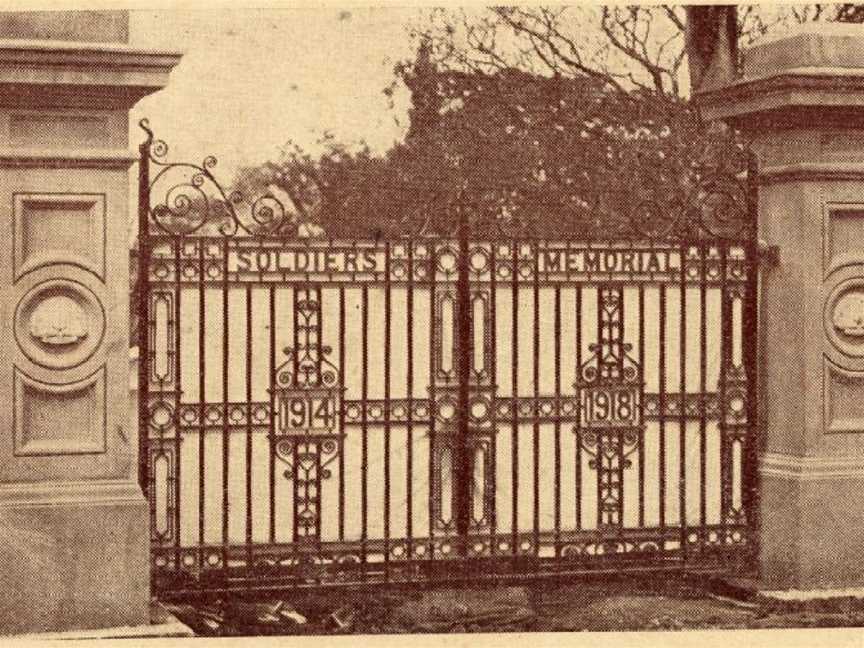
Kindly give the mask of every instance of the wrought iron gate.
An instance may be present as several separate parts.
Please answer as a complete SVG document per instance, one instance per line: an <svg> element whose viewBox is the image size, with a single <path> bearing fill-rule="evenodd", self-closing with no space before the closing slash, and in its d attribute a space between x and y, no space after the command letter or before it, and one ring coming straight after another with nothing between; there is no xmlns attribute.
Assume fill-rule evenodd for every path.
<svg viewBox="0 0 864 648"><path fill-rule="evenodd" d="M466 209L455 235L340 241L292 238L280 230L286 212L273 195L261 197L242 215L239 198L225 193L211 173L215 159L196 164L166 162L167 147L150 136L141 149L138 296L140 367L141 480L150 500L153 583L164 592L257 587L295 587L436 579L520 577L633 567L711 569L747 564L754 545L756 421L756 259L752 182L722 205L741 210L745 226L738 236L707 234L705 227L601 240L471 235ZM705 190L695 210L704 214L711 190Z"/></svg>

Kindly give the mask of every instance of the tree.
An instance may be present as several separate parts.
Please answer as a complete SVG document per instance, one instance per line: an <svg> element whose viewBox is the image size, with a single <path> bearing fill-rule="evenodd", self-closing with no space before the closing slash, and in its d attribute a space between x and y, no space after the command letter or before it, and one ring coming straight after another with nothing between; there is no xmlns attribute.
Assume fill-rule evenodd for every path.
<svg viewBox="0 0 864 648"><path fill-rule="evenodd" d="M685 97L684 79L686 15L685 6L610 5L606 6L537 6L495 7L479 11L435 9L413 26L413 33L418 42L429 42L436 62L441 68L487 72L505 69L518 69L539 75L586 76L598 79L622 93L637 89L672 98ZM769 7L743 5L737 6L735 26L736 43L751 44L769 31L788 23L827 20L864 22L864 5L846 4L812 4Z"/></svg>
<svg viewBox="0 0 864 648"><path fill-rule="evenodd" d="M316 223L327 236L389 236L421 231L452 232L460 211L468 210L474 232L536 233L549 236L609 236L616 231L655 232L675 221L701 222L711 232L739 228L746 212L740 186L708 187L717 177L729 178L745 167L744 145L725 129L702 124L697 111L686 101L683 84L685 9L681 7L498 7L478 12L434 10L425 25L415 26L417 57L396 67L396 78L411 91L410 127L404 141L380 157L363 147L353 151L326 135L323 155L314 158L292 144L279 159L240 173L234 186L245 194L280 196L291 216L278 221L293 224L280 232L292 236L298 223ZM767 14L744 6L733 17L737 41L750 42L781 22L833 18L864 20L859 5L808 5Z"/></svg>
<svg viewBox="0 0 864 648"><path fill-rule="evenodd" d="M686 21L684 50L687 54L690 85L693 90L712 85L721 85L733 80L737 72L738 52L738 30L737 7L729 5L686 6Z"/></svg>
<svg viewBox="0 0 864 648"><path fill-rule="evenodd" d="M389 236L414 231L453 232L458 208L470 210L473 232L537 233L555 237L578 232L587 237L628 227L634 217L658 227L675 218L708 170L732 172L742 166L740 146L723 131L701 132L697 115L683 104L659 100L648 91L612 92L594 77L545 77L507 68L493 73L442 71L430 63L429 50L422 46L414 63L401 66L397 72L412 93L411 123L406 139L383 156L375 157L365 147L353 153L331 139L325 140L326 153L315 159L295 147L286 149L282 159L240 172L234 187L249 195L278 192L286 196L299 220L316 222L329 236ZM653 212L651 217L637 213L639 209Z"/></svg>

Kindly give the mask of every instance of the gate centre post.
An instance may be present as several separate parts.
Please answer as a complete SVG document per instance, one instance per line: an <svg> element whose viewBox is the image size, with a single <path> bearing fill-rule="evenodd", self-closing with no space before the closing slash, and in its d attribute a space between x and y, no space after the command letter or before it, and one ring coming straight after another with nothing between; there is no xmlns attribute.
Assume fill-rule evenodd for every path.
<svg viewBox="0 0 864 648"><path fill-rule="evenodd" d="M455 440L456 474L455 473L457 530L459 534L460 555L467 555L467 536L470 524L469 502L472 479L468 446L470 430L469 420L470 384L472 349L470 304L471 300L469 277L469 242L470 232L469 211L463 203L457 206L459 222L458 226L459 264L457 286L456 356L459 372L458 403L458 428Z"/></svg>

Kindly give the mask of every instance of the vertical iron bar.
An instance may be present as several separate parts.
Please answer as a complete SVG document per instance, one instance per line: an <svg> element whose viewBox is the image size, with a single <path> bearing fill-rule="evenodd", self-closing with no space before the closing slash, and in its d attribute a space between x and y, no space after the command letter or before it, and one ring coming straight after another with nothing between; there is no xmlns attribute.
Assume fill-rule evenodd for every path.
<svg viewBox="0 0 864 648"><path fill-rule="evenodd" d="M245 346L246 398L245 408L246 418L245 460L246 464L245 476L246 514L246 525L245 536L247 561L246 565L247 570L251 570L252 562L252 531L253 521L252 498L252 454L253 446L252 437L253 433L252 428L252 342L252 284L246 284L246 342Z"/></svg>
<svg viewBox="0 0 864 648"><path fill-rule="evenodd" d="M322 490L321 486L322 480L322 451L323 443L318 443L315 447L315 466L314 499L314 505L316 513L315 520L315 528L316 550L319 556L322 550L321 531L322 517L323 517L321 504L322 496ZM306 485L306 494L308 495L309 484Z"/></svg>
<svg viewBox="0 0 864 648"><path fill-rule="evenodd" d="M581 391L577 387L576 402L576 421L574 426L575 438L575 485L575 528L579 531L582 527L582 485L581 410ZM574 321L575 320L575 347L576 364L575 370L577 386L581 380L582 352L582 285L576 285Z"/></svg>
<svg viewBox="0 0 864 648"><path fill-rule="evenodd" d="M605 502L603 484L604 474L609 475L608 471L604 470L604 463L606 459L604 455L603 448L609 432L600 429L597 433L596 460L596 467L595 472L597 493L596 516L596 524L599 531L604 527L603 513ZM603 312L605 307L604 288L603 284L598 284L596 291L597 296L596 301L597 338L596 342L597 356L602 360L604 349L603 338L611 340L611 326L604 323Z"/></svg>
<svg viewBox="0 0 864 648"><path fill-rule="evenodd" d="M511 307L511 385L512 392L511 411L512 420L511 437L511 482L512 504L511 552L515 556L518 552L518 521L519 461L519 427L518 420L519 416L518 399L518 370L519 366L518 355L519 292L518 279L519 265L518 261L519 251L519 241L514 239L513 243L511 283L512 302Z"/></svg>
<svg viewBox="0 0 864 648"><path fill-rule="evenodd" d="M320 441L313 445L315 453L315 478L313 483L315 512L315 550L320 557L322 550L321 530L323 514L321 503L322 497L321 493L324 478L322 474L322 455L324 451L325 441ZM317 303L317 331L315 335L315 342L318 348L316 356L317 368L317 383L320 387L325 382L323 365L325 353L324 306L324 292L320 284L316 286L315 296ZM306 490L307 496L309 491L307 484ZM334 244L331 239L330 245Z"/></svg>
<svg viewBox="0 0 864 648"><path fill-rule="evenodd" d="M556 557L560 557L561 543L561 289L560 285L556 285L554 295L554 391L555 395L554 440L554 513L555 553Z"/></svg>
<svg viewBox="0 0 864 648"><path fill-rule="evenodd" d="M390 244L388 240L385 244L385 266L384 343L384 365L383 370L384 386L384 481L384 546L385 580L389 580L390 544L390 491L391 487L390 480L391 408L390 380L391 362L391 307Z"/></svg>
<svg viewBox="0 0 864 648"><path fill-rule="evenodd" d="M229 282L228 272L229 240L226 236L223 242L222 250L223 258L222 308L222 339L222 410L222 505L222 536L223 550L222 563L223 567L227 566L227 548L229 541L229 460L230 447L229 424L229 333Z"/></svg>
<svg viewBox="0 0 864 648"><path fill-rule="evenodd" d="M732 473L731 458L731 449L729 443L727 427L727 374L728 360L732 344L731 331L731 311L727 292L728 258L728 246L724 241L720 247L721 252L720 269L720 316L721 326L720 349L720 361L718 385L718 425L720 437L721 499L720 505L721 517L720 521L722 530L721 540L724 545L727 541L727 526L728 514L731 503L731 477Z"/></svg>
<svg viewBox="0 0 864 648"><path fill-rule="evenodd" d="M149 381L150 369L149 326L150 322L149 313L150 292L149 287L149 274L151 247L149 232L150 192L149 165L152 133L139 147L138 227L137 284L136 306L137 320L136 328L138 347L138 478L140 486L145 495L150 495L148 470L149 456Z"/></svg>
<svg viewBox="0 0 864 648"><path fill-rule="evenodd" d="M309 438L297 436L294 440L292 453L293 457L289 467L291 484L292 494L291 499L293 503L292 528L292 542L296 544L300 539L300 514L299 499L301 491L300 477L301 473L300 460L301 446L304 453L308 451L306 447ZM290 361L293 365L292 373L295 378L299 376L300 356L305 342L301 342L301 328L308 326L308 321L301 323L301 310L305 310L300 301L309 299L309 288L308 284L302 287L296 284L292 288L292 310L293 314L292 353Z"/></svg>
<svg viewBox="0 0 864 648"><path fill-rule="evenodd" d="M700 267L700 356L699 415L700 451L700 545L703 545L706 538L707 510L706 498L707 494L706 480L707 476L707 429L706 408L707 372L707 306L706 302L707 294L707 258L710 248L703 243L700 247L701 260Z"/></svg>
<svg viewBox="0 0 864 648"><path fill-rule="evenodd" d="M496 264L496 245L493 240L490 244L490 255L489 259L490 267L490 328L488 332L490 343L490 383L492 391L490 419L490 448L488 488L484 490L485 496L490 503L490 555L494 556L497 550L497 454L498 412L496 396L498 392L497 387L497 320L496 277L497 273Z"/></svg>
<svg viewBox="0 0 864 648"><path fill-rule="evenodd" d="M750 151L747 168L747 206L749 222L745 251L746 259L746 294L743 317L742 346L743 362L746 374L747 404L746 408L747 430L743 475L742 494L746 511L752 560L759 555L759 527L761 522L758 504L759 490L758 454L762 443L759 421L759 395L758 356L759 351L758 336L759 247L758 240L758 212L759 194L758 162L755 154Z"/></svg>
<svg viewBox="0 0 864 648"><path fill-rule="evenodd" d="M361 557L363 568L363 574L364 580L366 574L368 530L368 424L367 420L368 398L368 285L363 283L361 291L361 315L362 341L361 360L362 364L361 371L361 458Z"/></svg>
<svg viewBox="0 0 864 648"><path fill-rule="evenodd" d="M741 460L743 464L741 468L742 482L741 486L742 502L745 513L753 550L756 551L759 512L756 503L758 480L758 434L757 419L758 413L756 396L758 389L756 329L757 325L756 300L758 281L756 260L758 253L757 243L748 243L745 249L747 274L744 300L742 306L742 360L746 377L746 411L747 423L745 440Z"/></svg>
<svg viewBox="0 0 864 648"><path fill-rule="evenodd" d="M469 424L471 359L473 355L473 342L471 332L471 309L468 212L464 205L457 206L459 219L458 240L458 262L456 320L456 361L458 369L458 411L457 418L458 432L454 441L455 465L454 485L456 496L456 524L459 537L459 556L467 556L470 519L470 500L472 481L470 462L470 433Z"/></svg>
<svg viewBox="0 0 864 648"><path fill-rule="evenodd" d="M294 544L293 551L299 554L301 550L300 545L301 540L300 523L300 508L301 504L300 500L301 490L304 486L299 483L302 469L300 468L301 454L308 451L306 446L307 440L298 438L292 445L291 454L290 473L285 473L291 475L293 511L292 522L292 543Z"/></svg>
<svg viewBox="0 0 864 648"><path fill-rule="evenodd" d="M638 353L640 373L638 413L639 429L638 452L638 486L639 490L638 497L638 524L640 528L645 526L645 430L644 411L645 389L644 369L645 353L645 298L644 283L640 282L638 288Z"/></svg>
<svg viewBox="0 0 864 648"><path fill-rule="evenodd" d="M625 441L623 428L619 428L616 435L616 439L617 467L616 471L617 475L616 493L617 497L617 516L616 523L620 534L624 526L624 480L625 458Z"/></svg>
<svg viewBox="0 0 864 648"><path fill-rule="evenodd" d="M682 244L680 249L681 261L679 283L680 296L679 319L679 387L680 391L679 418L679 510L681 546L685 560L687 556L686 482L686 342L686 262L687 246Z"/></svg>
<svg viewBox="0 0 864 648"><path fill-rule="evenodd" d="M659 523L662 540L661 548L665 549L666 533L666 518L665 514L666 508L666 391L667 384L666 365L666 284L662 282L659 286L659 333L658 375L659 383L658 408L659 414L658 428L659 442L658 454L659 468Z"/></svg>
<svg viewBox="0 0 864 648"><path fill-rule="evenodd" d="M408 240L408 277L406 301L406 374L407 407L406 452L406 527L407 549L406 554L409 559L414 556L413 539L413 445L414 389L414 283L414 240Z"/></svg>
<svg viewBox="0 0 864 648"><path fill-rule="evenodd" d="M429 561L435 558L435 552L434 533L436 520L435 489L436 478L435 473L435 453L437 404L436 381L437 377L436 354L440 348L440 341L436 339L436 289L437 267L437 242L433 242L430 247L429 269L427 273L430 282L429 286L429 350L429 430L428 469L428 530L429 544L427 553Z"/></svg>
<svg viewBox="0 0 864 648"><path fill-rule="evenodd" d="M619 428L617 435L617 523L620 530L624 525L624 499L625 441L623 428ZM618 345L618 366L619 376L624 376L624 372L625 316L624 291L623 286L619 285L617 289L617 301L619 310ZM613 325L610 320L609 326L611 339Z"/></svg>
<svg viewBox="0 0 864 648"><path fill-rule="evenodd" d="M339 334L338 341L339 365L338 370L344 386L345 376L345 367L346 331L345 286L340 284L339 289ZM344 447L339 451L338 458L339 484L338 495L338 537L341 542L345 539L345 454ZM343 386L339 410L339 435L345 435L345 408L344 401L345 389Z"/></svg>
<svg viewBox="0 0 864 648"><path fill-rule="evenodd" d="M182 392L181 369L181 283L182 276L181 259L181 239L178 235L175 239L174 259L175 263L175 283L174 344L174 361L175 369L174 384L175 388L174 419L174 451L175 455L174 468L174 500L175 566L179 569L180 564L181 528L181 443L180 412Z"/></svg>
<svg viewBox="0 0 864 648"><path fill-rule="evenodd" d="M155 380L161 401L165 378L156 375L156 338L157 326L155 314L152 320L147 323L147 333L149 341L149 350L147 360L148 380ZM156 529L156 500L157 494L155 490L156 476L151 469L148 473L147 490L150 505L151 531ZM158 430L157 445L158 456L164 455L164 430L160 426ZM149 438L150 431L149 418L146 422L148 433L148 446L150 450L150 455L155 461L156 453L151 451L154 439ZM151 289L151 296L164 301L164 295L161 291L154 293ZM164 539L159 537L160 546ZM156 304L156 298L151 303Z"/></svg>
<svg viewBox="0 0 864 648"><path fill-rule="evenodd" d="M276 432L275 423L277 414L276 409L275 389L276 385L276 341L275 292L275 286L271 285L269 289L269 372L268 378L270 407L269 426L268 476L269 480L269 543L275 543L275 511L276 507L275 488L275 440Z"/></svg>
<svg viewBox="0 0 864 648"><path fill-rule="evenodd" d="M206 424L205 417L206 387L205 373L206 367L206 346L205 342L206 332L205 286L204 282L205 272L204 256L205 242L200 240L198 250L198 297L199 301L198 318L198 379L199 404L198 411L199 427L198 450L198 541L200 546L205 544L205 442ZM199 553L199 565L203 565L203 553Z"/></svg>
<svg viewBox="0 0 864 648"><path fill-rule="evenodd" d="M539 274L539 256L537 248L532 247L534 261L533 274L533 378L533 437L532 441L533 467L533 543L535 555L539 556L540 546L540 490L539 486L540 476L540 431L539 416L540 374L539 370L540 356L540 323Z"/></svg>

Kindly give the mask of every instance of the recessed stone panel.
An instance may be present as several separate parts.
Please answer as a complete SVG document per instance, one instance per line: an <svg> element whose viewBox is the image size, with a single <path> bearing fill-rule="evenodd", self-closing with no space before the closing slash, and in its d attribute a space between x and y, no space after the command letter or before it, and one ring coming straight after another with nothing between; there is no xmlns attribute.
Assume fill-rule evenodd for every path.
<svg viewBox="0 0 864 648"><path fill-rule="evenodd" d="M864 263L864 248L860 245L864 237L864 205L858 206L848 206L830 206L827 211L824 250L824 267L826 275L836 268L853 263Z"/></svg>
<svg viewBox="0 0 864 648"><path fill-rule="evenodd" d="M70 263L91 271L102 280L105 276L105 248L106 244L105 215L106 206L104 194L14 194L14 259L15 279L36 268L58 263Z"/></svg>
<svg viewBox="0 0 864 648"><path fill-rule="evenodd" d="M35 379L14 368L14 452L16 456L102 453L106 452L106 391L105 370L103 366L89 377L75 382L52 385Z"/></svg>
<svg viewBox="0 0 864 648"><path fill-rule="evenodd" d="M129 18L128 11L112 10L72 10L64 11L55 9L50 11L5 11L0 14L0 38L38 40L120 43L127 43L129 39Z"/></svg>
<svg viewBox="0 0 864 648"><path fill-rule="evenodd" d="M108 121L105 116L95 115L73 115L30 113L10 114L9 124L10 145L14 147L32 147L36 145L66 148L91 148L109 146L111 131L108 127Z"/></svg>
<svg viewBox="0 0 864 648"><path fill-rule="evenodd" d="M824 430L826 434L843 433L864 433L864 373L848 371L841 368L826 360L824 368Z"/></svg>

